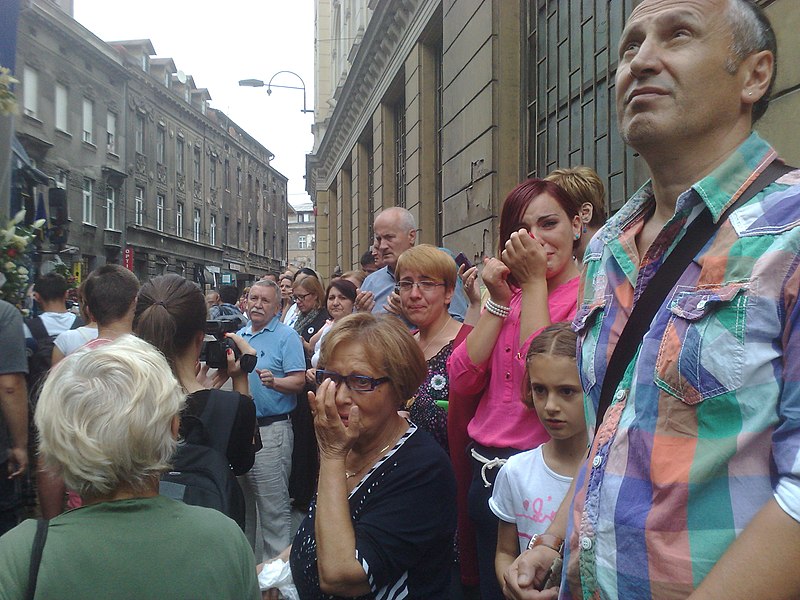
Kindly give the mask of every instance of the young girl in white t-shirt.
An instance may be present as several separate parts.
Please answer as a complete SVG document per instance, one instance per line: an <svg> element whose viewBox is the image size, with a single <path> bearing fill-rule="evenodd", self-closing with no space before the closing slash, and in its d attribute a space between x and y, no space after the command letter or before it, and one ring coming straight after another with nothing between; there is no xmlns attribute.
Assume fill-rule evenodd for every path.
<svg viewBox="0 0 800 600"><path fill-rule="evenodd" d="M578 470L586 455L588 440L584 413L583 396L576 363L576 335L567 323L559 323L547 327L532 341L526 358L528 377L523 393L523 404L534 410L552 439L536 448L510 457L498 474L489 504L492 511L499 519L495 571L502 587L503 574L521 552L526 549L533 535L544 533L550 525Z"/></svg>

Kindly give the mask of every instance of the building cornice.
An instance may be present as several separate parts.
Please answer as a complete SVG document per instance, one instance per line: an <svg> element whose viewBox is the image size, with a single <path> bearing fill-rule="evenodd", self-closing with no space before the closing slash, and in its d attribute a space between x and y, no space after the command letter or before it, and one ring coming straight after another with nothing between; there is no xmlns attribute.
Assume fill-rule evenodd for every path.
<svg viewBox="0 0 800 600"><path fill-rule="evenodd" d="M349 151L355 144L397 75L402 69L406 59L440 4L442 0L384 0L378 2L333 110L329 115L330 120L316 153L307 156L307 171L311 184L309 192L321 191L329 188L349 155Z"/></svg>

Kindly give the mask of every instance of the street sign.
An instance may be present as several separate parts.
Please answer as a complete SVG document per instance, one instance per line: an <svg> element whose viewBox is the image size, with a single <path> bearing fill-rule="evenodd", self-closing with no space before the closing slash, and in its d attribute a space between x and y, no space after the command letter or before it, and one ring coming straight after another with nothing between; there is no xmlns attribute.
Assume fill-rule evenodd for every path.
<svg viewBox="0 0 800 600"><path fill-rule="evenodd" d="M134 271L134 249L130 246L126 246L126 247L123 253L123 266L130 271Z"/></svg>

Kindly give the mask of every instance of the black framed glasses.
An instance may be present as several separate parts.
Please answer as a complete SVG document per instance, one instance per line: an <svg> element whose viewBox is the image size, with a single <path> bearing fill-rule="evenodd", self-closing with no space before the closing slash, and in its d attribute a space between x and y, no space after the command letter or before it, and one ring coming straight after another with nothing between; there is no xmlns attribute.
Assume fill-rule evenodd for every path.
<svg viewBox="0 0 800 600"><path fill-rule="evenodd" d="M336 386L343 382L351 391L360 392L373 392L377 386L390 381L390 377L373 378L368 376L355 374L343 375L336 372L319 369L316 372L316 380L317 384L322 384L325 380L329 379L333 381Z"/></svg>
<svg viewBox="0 0 800 600"><path fill-rule="evenodd" d="M304 301L308 296L312 295L311 293L308 293L304 294L294 294L292 297L294 301Z"/></svg>
<svg viewBox="0 0 800 600"><path fill-rule="evenodd" d="M395 287L395 292L399 294L402 293L409 293L415 285L423 293L429 293L433 291L438 287L444 287L446 283L442 283L431 281L422 281L418 282L408 281L398 281Z"/></svg>

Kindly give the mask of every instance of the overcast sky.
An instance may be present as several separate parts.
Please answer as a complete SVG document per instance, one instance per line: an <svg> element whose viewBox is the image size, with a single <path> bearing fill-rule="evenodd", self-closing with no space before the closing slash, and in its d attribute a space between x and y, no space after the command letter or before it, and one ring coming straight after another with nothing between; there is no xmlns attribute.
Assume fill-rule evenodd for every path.
<svg viewBox="0 0 800 600"><path fill-rule="evenodd" d="M74 16L81 24L104 41L150 38L158 57L171 57L178 69L193 77L197 88L208 88L212 107L222 110L276 156L271 165L289 178L289 202L297 204L310 200L305 192L305 154L313 148L313 137L310 132L314 115L301 113L303 99L302 90L274 89L270 97L264 88L238 87L238 80L250 78L268 80L274 73L284 70L297 72L306 84L308 109L313 107L313 0L74 0ZM300 86L299 79L283 73L274 79L275 84Z"/></svg>

